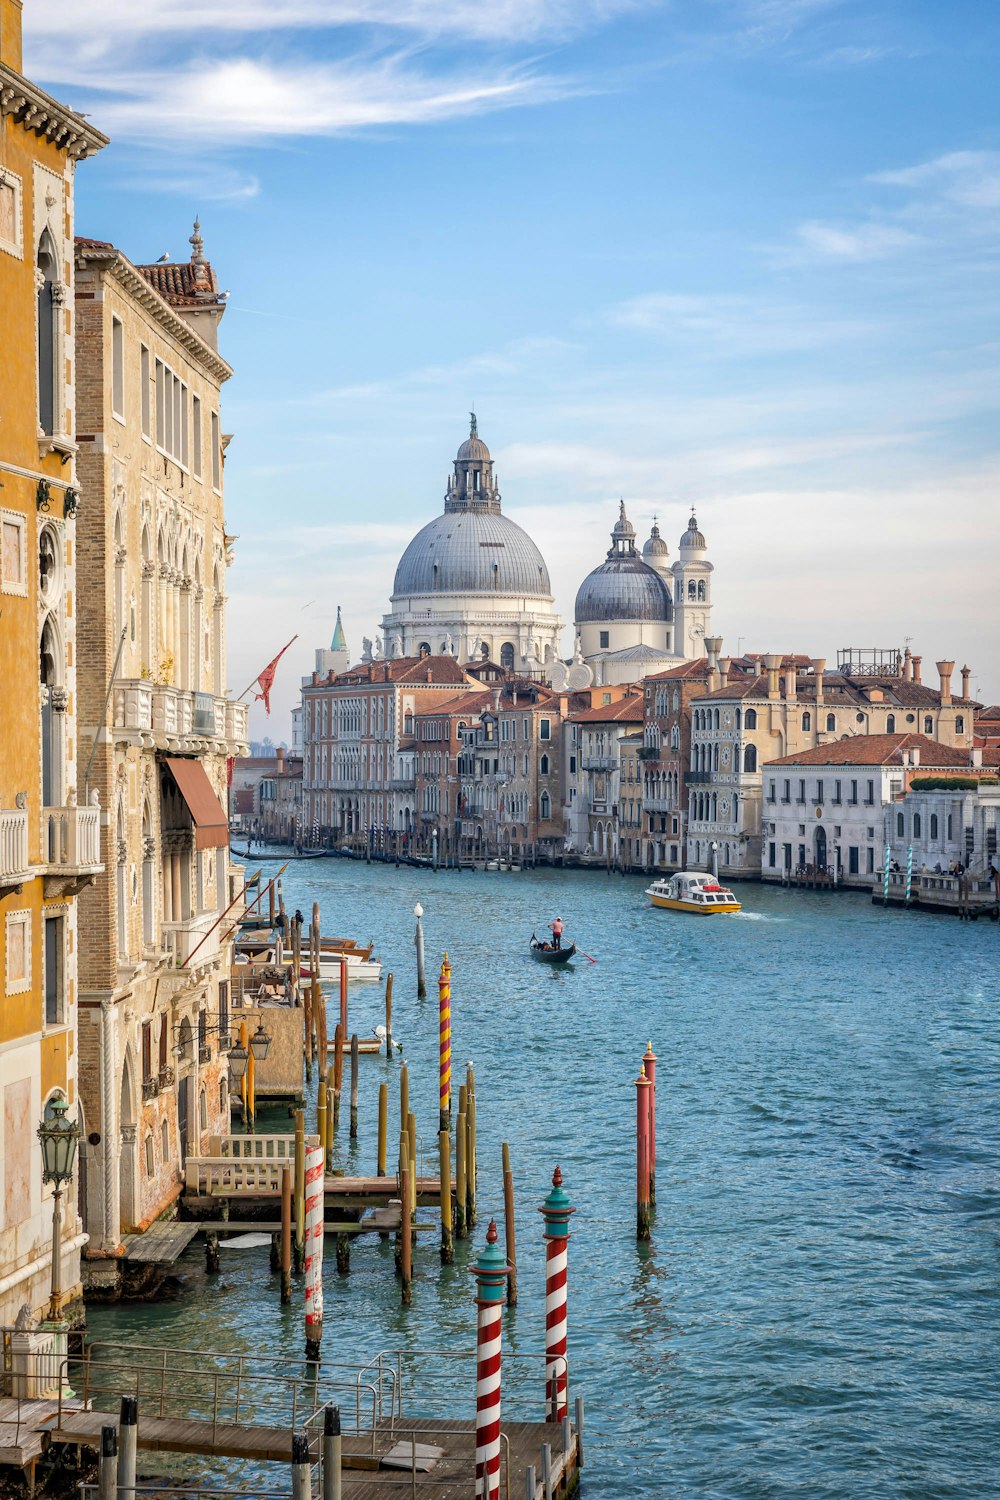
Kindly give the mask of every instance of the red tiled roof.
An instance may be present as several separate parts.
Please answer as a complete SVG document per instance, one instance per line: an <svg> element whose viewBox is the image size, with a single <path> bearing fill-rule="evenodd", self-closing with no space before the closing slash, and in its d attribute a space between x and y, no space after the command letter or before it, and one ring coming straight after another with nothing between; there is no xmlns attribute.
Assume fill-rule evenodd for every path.
<svg viewBox="0 0 1000 1500"><path fill-rule="evenodd" d="M361 663L334 677L334 685L379 685L387 682L417 684L429 681L435 684L471 684L463 668L450 655L442 654L437 656L407 657ZM317 686L327 686L323 679Z"/></svg>
<svg viewBox="0 0 1000 1500"><path fill-rule="evenodd" d="M707 659L702 658L698 660L684 663L676 667L648 675L644 680L648 682L675 679L703 679L707 677L708 669Z"/></svg>
<svg viewBox="0 0 1000 1500"><path fill-rule="evenodd" d="M903 750L918 750L920 754L920 768L970 767L970 753L968 749L945 745L921 734L884 734L851 736L765 762L768 767L788 765L831 765L848 766L903 765Z"/></svg>
<svg viewBox="0 0 1000 1500"><path fill-rule="evenodd" d="M200 266L190 262L168 263L135 266L140 273L167 302L176 307L197 307L220 302L217 280L210 264L205 262Z"/></svg>
<svg viewBox="0 0 1000 1500"><path fill-rule="evenodd" d="M111 242L107 242L92 238L80 236L74 236L74 244L85 248L100 249L106 249L110 250L115 248Z"/></svg>
<svg viewBox="0 0 1000 1500"><path fill-rule="evenodd" d="M572 721L576 723L601 723L642 722L644 717L644 698L640 696L630 696L611 704L599 706L573 714Z"/></svg>

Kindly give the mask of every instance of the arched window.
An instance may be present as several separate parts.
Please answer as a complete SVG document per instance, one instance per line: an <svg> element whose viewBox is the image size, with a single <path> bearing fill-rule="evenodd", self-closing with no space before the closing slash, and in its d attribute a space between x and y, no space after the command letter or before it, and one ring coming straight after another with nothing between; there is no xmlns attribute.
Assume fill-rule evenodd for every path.
<svg viewBox="0 0 1000 1500"><path fill-rule="evenodd" d="M714 709L713 724L715 730L718 731L720 727L720 712L718 708Z"/></svg>
<svg viewBox="0 0 1000 1500"><path fill-rule="evenodd" d="M939 824L938 815L931 813L929 823L929 837L932 842L937 841L939 834Z"/></svg>
<svg viewBox="0 0 1000 1500"><path fill-rule="evenodd" d="M696 584L694 580L689 580L688 587L688 598L692 600L696 599Z"/></svg>
<svg viewBox="0 0 1000 1500"><path fill-rule="evenodd" d="M903 812L899 812L896 819L897 827L897 836L902 839L905 835L905 820Z"/></svg>
<svg viewBox="0 0 1000 1500"><path fill-rule="evenodd" d="M512 670L514 665L514 645L510 642L506 642L501 646L500 655L500 665L507 670Z"/></svg>
<svg viewBox="0 0 1000 1500"><path fill-rule="evenodd" d="M226 1077L222 1076L219 1082L219 1108L224 1120L225 1120L228 1108L228 1087Z"/></svg>
<svg viewBox="0 0 1000 1500"><path fill-rule="evenodd" d="M550 772L550 762L547 754L543 754L540 759L539 768L540 775L547 776Z"/></svg>
<svg viewBox="0 0 1000 1500"><path fill-rule="evenodd" d="M151 1178L154 1174L154 1151L153 1138L151 1133L146 1133L144 1144L145 1158L145 1168L147 1177Z"/></svg>
<svg viewBox="0 0 1000 1500"><path fill-rule="evenodd" d="M56 392L58 365L56 350L57 330L57 307L54 292L58 265L55 245L47 228L39 241L36 264L38 276L37 306L38 344L38 408L39 424L43 433L52 434L57 431L57 409Z"/></svg>
<svg viewBox="0 0 1000 1500"><path fill-rule="evenodd" d="M836 715L830 712L826 717L826 732L834 732L836 729Z"/></svg>
<svg viewBox="0 0 1000 1500"><path fill-rule="evenodd" d="M803 731L811 731L811 714L808 710L802 713L801 726Z"/></svg>
<svg viewBox="0 0 1000 1500"><path fill-rule="evenodd" d="M894 714L888 714L886 722L886 732L892 734L896 732L896 720Z"/></svg>
<svg viewBox="0 0 1000 1500"><path fill-rule="evenodd" d="M539 804L541 820L546 821L550 819L551 815L551 799L548 791L542 791Z"/></svg>
<svg viewBox="0 0 1000 1500"><path fill-rule="evenodd" d="M745 728L748 730L757 728L757 717L756 710L752 708L747 708L745 715Z"/></svg>
<svg viewBox="0 0 1000 1500"><path fill-rule="evenodd" d="M918 839L921 837L922 823L920 812L913 813L913 838Z"/></svg>
<svg viewBox="0 0 1000 1500"><path fill-rule="evenodd" d="M199 1111L200 1129L205 1132L208 1128L208 1119L207 1096L206 1090L203 1085L200 1091Z"/></svg>
<svg viewBox="0 0 1000 1500"><path fill-rule="evenodd" d="M960 734L964 734L964 716L961 715L956 716L955 727L956 733Z"/></svg>
<svg viewBox="0 0 1000 1500"><path fill-rule="evenodd" d="M39 586L42 599L51 606L60 594L60 549L56 533L51 526L44 526L39 539Z"/></svg>
<svg viewBox="0 0 1000 1500"><path fill-rule="evenodd" d="M699 580L697 587L697 597L699 601L704 601L706 597L705 584L703 580Z"/></svg>
<svg viewBox="0 0 1000 1500"><path fill-rule="evenodd" d="M928 735L933 735L934 728L932 716L928 715L924 717L924 733Z"/></svg>
<svg viewBox="0 0 1000 1500"><path fill-rule="evenodd" d="M161 1123L161 1158L163 1163L166 1164L169 1158L169 1132L168 1123L165 1118Z"/></svg>
<svg viewBox="0 0 1000 1500"><path fill-rule="evenodd" d="M744 772L755 772L757 769L757 753L756 748L753 744L749 744L745 747L743 765Z"/></svg>

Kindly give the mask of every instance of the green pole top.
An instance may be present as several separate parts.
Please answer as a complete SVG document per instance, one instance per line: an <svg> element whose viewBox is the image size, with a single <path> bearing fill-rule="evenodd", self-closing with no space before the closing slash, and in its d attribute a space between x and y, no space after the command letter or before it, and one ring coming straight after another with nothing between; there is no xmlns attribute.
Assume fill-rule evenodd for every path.
<svg viewBox="0 0 1000 1500"><path fill-rule="evenodd" d="M576 1211L562 1187L563 1180L560 1168L556 1166L552 1180L553 1186L539 1211L544 1215L546 1237L569 1238L568 1221L570 1215Z"/></svg>
<svg viewBox="0 0 1000 1500"><path fill-rule="evenodd" d="M495 1220L491 1219L487 1230L486 1245L477 1262L469 1268L477 1279L478 1301L483 1302L499 1302L505 1298L505 1283L511 1269L506 1259L505 1252L498 1246L498 1235Z"/></svg>

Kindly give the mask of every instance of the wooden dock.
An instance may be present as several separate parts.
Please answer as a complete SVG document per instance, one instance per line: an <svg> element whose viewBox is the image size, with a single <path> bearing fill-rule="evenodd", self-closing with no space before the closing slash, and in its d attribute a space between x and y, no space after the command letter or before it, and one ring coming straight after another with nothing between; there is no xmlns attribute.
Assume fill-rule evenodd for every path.
<svg viewBox="0 0 1000 1500"><path fill-rule="evenodd" d="M154 1223L146 1232L130 1234L124 1237L125 1258L134 1263L168 1267L174 1264L202 1228L198 1223L169 1221Z"/></svg>

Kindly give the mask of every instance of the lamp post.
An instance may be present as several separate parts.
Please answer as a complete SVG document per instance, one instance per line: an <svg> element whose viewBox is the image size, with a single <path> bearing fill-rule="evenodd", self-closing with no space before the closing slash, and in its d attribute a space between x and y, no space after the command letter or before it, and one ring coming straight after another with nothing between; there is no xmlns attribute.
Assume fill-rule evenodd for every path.
<svg viewBox="0 0 1000 1500"><path fill-rule="evenodd" d="M77 1123L66 1119L67 1101L60 1096L50 1102L48 1116L42 1120L37 1132L41 1146L43 1165L43 1182L53 1182L52 1268L49 1318L53 1322L60 1322L60 1304L62 1293L61 1241L62 1235L62 1187L72 1176L80 1130Z"/></svg>
<svg viewBox="0 0 1000 1500"><path fill-rule="evenodd" d="M233 1080L240 1084L243 1103L244 1123L249 1133L254 1133L255 1109L254 1065L265 1061L268 1055L272 1039L260 1020L254 1034L247 1039L246 1021L241 1021L239 1041L229 1049L229 1063Z"/></svg>

